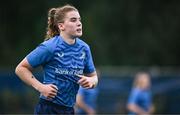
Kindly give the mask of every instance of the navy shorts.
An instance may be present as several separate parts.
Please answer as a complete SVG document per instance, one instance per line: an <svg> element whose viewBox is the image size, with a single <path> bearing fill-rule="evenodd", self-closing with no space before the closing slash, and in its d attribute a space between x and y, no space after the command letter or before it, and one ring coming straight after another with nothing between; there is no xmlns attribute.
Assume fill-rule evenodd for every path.
<svg viewBox="0 0 180 115"><path fill-rule="evenodd" d="M72 107L68 107L56 104L46 100L42 99L41 98L38 104L37 104L35 108L34 115L50 114L53 115L51 114L56 115L56 114L60 115L58 114L63 115L61 114L69 115L73 115L74 113L74 108Z"/></svg>

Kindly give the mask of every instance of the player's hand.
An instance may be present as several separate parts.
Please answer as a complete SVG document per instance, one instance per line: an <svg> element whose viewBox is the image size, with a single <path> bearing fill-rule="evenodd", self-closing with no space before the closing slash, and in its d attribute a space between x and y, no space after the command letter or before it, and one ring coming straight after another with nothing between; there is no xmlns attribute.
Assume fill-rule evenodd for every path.
<svg viewBox="0 0 180 115"><path fill-rule="evenodd" d="M90 89L88 88L93 88L95 84L95 81L93 77L89 77L82 75L76 75L81 78L80 79L79 81L78 79L78 84L85 88Z"/></svg>
<svg viewBox="0 0 180 115"><path fill-rule="evenodd" d="M40 88L39 87L39 92L44 96L48 98L46 99L50 99L53 98L57 95L58 89L56 85L52 84L42 84Z"/></svg>

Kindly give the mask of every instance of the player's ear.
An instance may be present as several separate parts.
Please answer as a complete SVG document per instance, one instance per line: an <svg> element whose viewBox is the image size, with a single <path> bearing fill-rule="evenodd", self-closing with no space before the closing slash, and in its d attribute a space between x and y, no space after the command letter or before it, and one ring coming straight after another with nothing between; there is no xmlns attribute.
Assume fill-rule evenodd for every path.
<svg viewBox="0 0 180 115"><path fill-rule="evenodd" d="M65 30L64 25L64 23L58 23L58 27L60 31L64 31Z"/></svg>

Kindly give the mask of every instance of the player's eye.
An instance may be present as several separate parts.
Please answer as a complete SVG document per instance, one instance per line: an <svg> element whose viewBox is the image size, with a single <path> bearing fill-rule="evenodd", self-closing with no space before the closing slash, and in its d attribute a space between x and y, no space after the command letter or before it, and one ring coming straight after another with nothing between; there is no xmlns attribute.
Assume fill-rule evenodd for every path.
<svg viewBox="0 0 180 115"><path fill-rule="evenodd" d="M72 22L74 22L78 19L74 18L71 18L70 21Z"/></svg>

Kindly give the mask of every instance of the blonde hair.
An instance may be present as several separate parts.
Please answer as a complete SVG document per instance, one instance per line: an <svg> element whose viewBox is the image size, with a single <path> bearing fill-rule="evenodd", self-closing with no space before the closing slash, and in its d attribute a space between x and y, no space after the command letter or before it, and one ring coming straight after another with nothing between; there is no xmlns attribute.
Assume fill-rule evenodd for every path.
<svg viewBox="0 0 180 115"><path fill-rule="evenodd" d="M133 86L136 87L142 88L143 83L143 79L148 79L146 80L150 81L150 74L146 72L138 72L135 76L135 78Z"/></svg>
<svg viewBox="0 0 180 115"><path fill-rule="evenodd" d="M71 11L79 11L73 6L68 4L61 7L55 8L53 8L49 9L48 14L48 24L46 33L45 40L47 40L55 36L60 34L60 31L57 24L59 23L63 23L64 21L64 20L66 13L70 12Z"/></svg>

